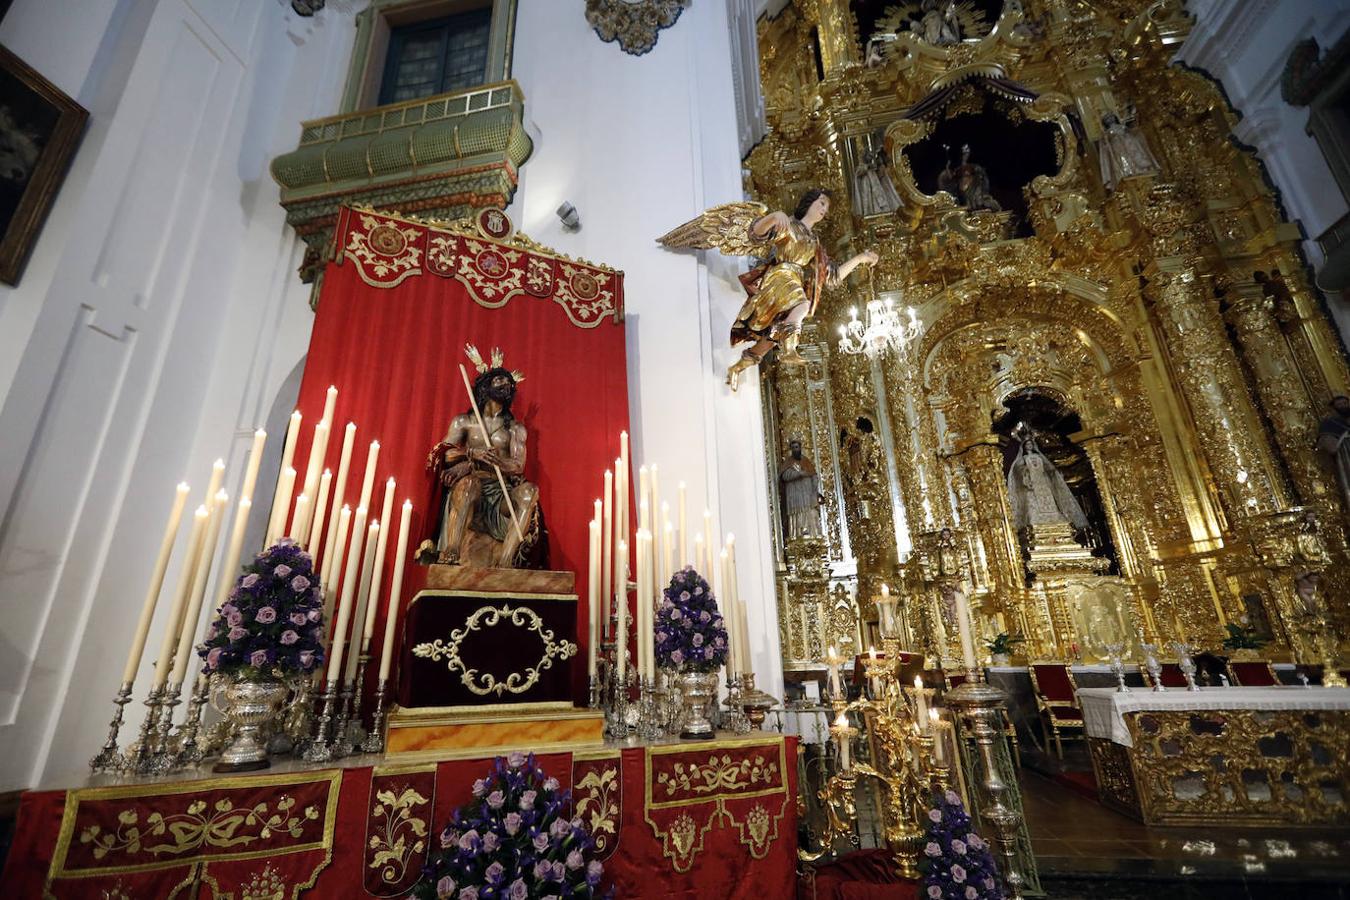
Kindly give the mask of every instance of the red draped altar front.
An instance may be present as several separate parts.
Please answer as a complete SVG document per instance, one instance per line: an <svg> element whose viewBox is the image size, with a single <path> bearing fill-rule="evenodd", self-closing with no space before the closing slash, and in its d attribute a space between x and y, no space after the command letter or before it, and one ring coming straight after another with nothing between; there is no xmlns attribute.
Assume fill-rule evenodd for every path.
<svg viewBox="0 0 1350 900"><path fill-rule="evenodd" d="M369 517L379 517L386 478L398 480L394 520L405 497L414 502L410 554L435 526L435 487L425 469L428 451L443 437L452 418L470 409L458 366L476 374L465 354L465 343L477 345L486 360L492 347L502 349L506 367L524 373L512 412L529 430L526 478L538 485L548 536L551 569L576 571L578 595L585 598L589 523L605 465L617 454L620 433L628 428L622 273L557 257L522 241L509 242L503 219L481 212L479 234L456 232L383 215L343 209L336 228L336 258L325 271L298 403L304 421L294 457L298 482L303 481L314 426L321 419L328 386L339 389L325 464L336 476L346 422L358 425L343 501L356 509L369 443L379 439L381 446ZM424 585L425 568L408 564L399 609ZM584 662L588 627L586 603L578 603L577 636ZM584 699L585 665L574 665L573 697ZM390 534L384 585L390 585L396 534ZM381 600L375 642L382 637L385 600Z"/></svg>
<svg viewBox="0 0 1350 900"><path fill-rule="evenodd" d="M214 897L284 897L288 900L403 897L414 883L452 810L469 801L472 781L487 774L489 759L417 762L246 776L212 776L191 780L25 793L2 883L7 897L70 900L143 897L207 900ZM615 886L617 897L632 900L779 900L796 895L796 738L761 734L707 743L541 755L540 766L572 791L574 809L597 840L597 853L606 870L601 887Z"/></svg>

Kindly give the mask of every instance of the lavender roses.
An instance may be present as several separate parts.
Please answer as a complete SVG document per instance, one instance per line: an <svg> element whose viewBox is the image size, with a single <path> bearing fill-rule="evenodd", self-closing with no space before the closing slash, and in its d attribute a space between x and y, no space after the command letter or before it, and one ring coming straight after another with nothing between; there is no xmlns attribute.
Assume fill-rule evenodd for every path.
<svg viewBox="0 0 1350 900"><path fill-rule="evenodd" d="M714 672L722 666L728 653L728 640L724 622L708 584L692 567L685 567L674 575L663 595L664 599L656 617L655 652L657 664L663 668L697 672Z"/></svg>
<svg viewBox="0 0 1350 900"><path fill-rule="evenodd" d="M219 611L206 640L196 651L205 659L204 671L208 674L219 672L232 673L252 669L265 676L283 677L292 673L312 671L323 662L322 599L310 556L289 538L284 538L258 555L242 576Z"/></svg>
<svg viewBox="0 0 1350 900"><path fill-rule="evenodd" d="M928 811L926 841L918 865L924 877L919 895L922 900L999 900L1003 897L989 846L973 830L971 820L956 793L949 790L934 794L934 806Z"/></svg>

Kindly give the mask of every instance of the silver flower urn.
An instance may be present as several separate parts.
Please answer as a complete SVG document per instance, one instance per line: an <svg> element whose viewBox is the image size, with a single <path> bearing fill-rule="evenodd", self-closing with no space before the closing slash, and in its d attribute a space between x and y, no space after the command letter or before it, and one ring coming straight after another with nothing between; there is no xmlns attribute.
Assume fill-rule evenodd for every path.
<svg viewBox="0 0 1350 900"><path fill-rule="evenodd" d="M224 773L252 771L270 767L268 743L270 723L277 719L299 698L301 693L293 682L266 678L255 679L215 675L210 694L212 706L235 725L233 740L222 751L213 771Z"/></svg>
<svg viewBox="0 0 1350 900"><path fill-rule="evenodd" d="M718 688L718 673L682 672L675 678L680 688L682 710L680 732L681 738L690 739L711 740L715 735L715 731L707 716L708 702L716 697Z"/></svg>

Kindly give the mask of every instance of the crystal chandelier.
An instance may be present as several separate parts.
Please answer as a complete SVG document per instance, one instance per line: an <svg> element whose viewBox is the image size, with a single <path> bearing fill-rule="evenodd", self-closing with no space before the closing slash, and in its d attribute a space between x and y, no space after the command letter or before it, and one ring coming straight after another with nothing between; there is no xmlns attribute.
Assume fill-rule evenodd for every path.
<svg viewBox="0 0 1350 900"><path fill-rule="evenodd" d="M914 307L907 307L907 319L896 309L893 299L874 298L867 303L864 319L859 319L856 307L850 308L850 321L839 327L839 347L843 352L854 355L864 353L870 358L879 357L888 350L902 352L907 345L922 334L923 324L919 321Z"/></svg>

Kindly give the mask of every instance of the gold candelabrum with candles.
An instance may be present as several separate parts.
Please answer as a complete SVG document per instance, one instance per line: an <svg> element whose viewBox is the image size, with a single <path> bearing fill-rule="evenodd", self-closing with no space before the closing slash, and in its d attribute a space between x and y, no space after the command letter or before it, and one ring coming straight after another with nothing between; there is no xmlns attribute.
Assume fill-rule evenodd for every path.
<svg viewBox="0 0 1350 900"><path fill-rule="evenodd" d="M862 657L867 682L858 700L848 701L844 690L835 690L831 702L834 718L830 729L837 755L837 768L819 792L827 823L819 849L799 852L803 861L816 861L831 853L838 839L851 839L857 819L857 792L870 786L878 789L885 839L903 878L917 878L920 849L924 832L920 824L934 789L948 787L955 750L950 725L932 704L933 691L918 684L912 687L899 684L893 659L872 654ZM855 758L854 738L865 737L866 759ZM838 686L837 669L843 658L830 655L831 683Z"/></svg>
<svg viewBox="0 0 1350 900"><path fill-rule="evenodd" d="M1256 157L1231 139L1238 117L1215 82L1172 61L1193 24L1180 0L1126 0L1108 7L1035 0L977 11L954 40L884 18L863 35L847 0L793 0L757 27L768 131L747 158L749 194L769 208L791 213L807 188L830 189L831 211L812 230L833 259L875 249L877 265L823 291L787 365L768 355L760 367L766 467L778 540L779 623L788 673L820 671L829 647L866 647L883 584L904 599L895 611L905 649L957 657L955 621L964 600L978 645L1001 633L1022 635L1027 658L1101 659L1110 644L1177 640L1218 652L1229 623L1246 622L1265 640L1269 658L1319 663L1344 658L1350 631L1350 504L1336 474L1343 447L1318 435L1346 431L1330 401L1350 391L1350 364L1324 298L1312 282L1296 224L1285 221ZM921 333L901 349L850 355L832 335L873 297L915 310ZM805 459L817 479L814 510L784 486L790 461Z"/></svg>

